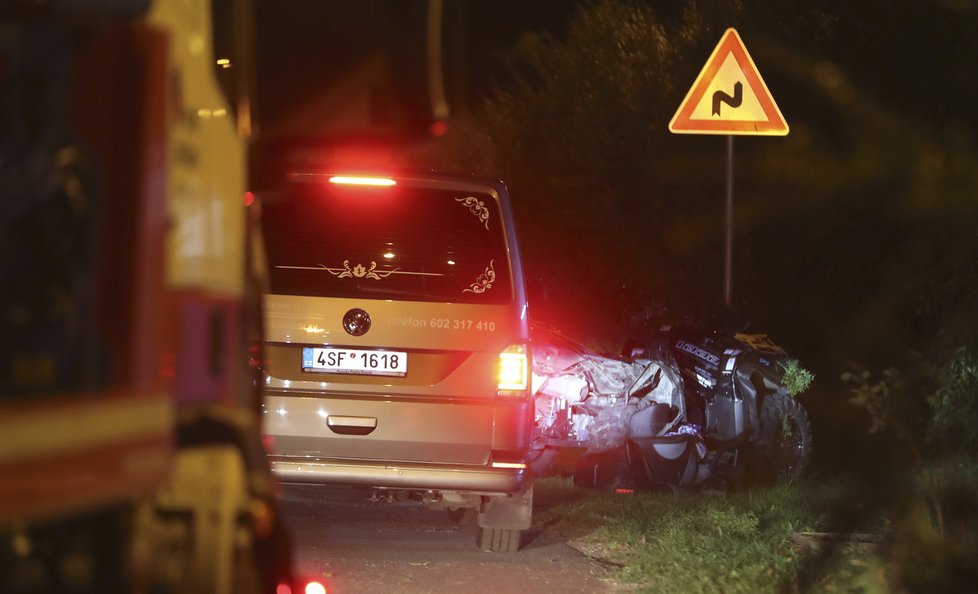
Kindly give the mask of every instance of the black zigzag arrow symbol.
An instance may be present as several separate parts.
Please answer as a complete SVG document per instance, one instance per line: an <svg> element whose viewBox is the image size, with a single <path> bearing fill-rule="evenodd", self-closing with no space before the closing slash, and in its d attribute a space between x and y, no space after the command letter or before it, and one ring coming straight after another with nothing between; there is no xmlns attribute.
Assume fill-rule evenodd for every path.
<svg viewBox="0 0 978 594"><path fill-rule="evenodd" d="M734 86L734 93L732 96L722 91L717 91L713 94L712 101L712 115L720 115L720 104L725 103L734 108L741 106L743 95L743 86L741 82L736 82Z"/></svg>

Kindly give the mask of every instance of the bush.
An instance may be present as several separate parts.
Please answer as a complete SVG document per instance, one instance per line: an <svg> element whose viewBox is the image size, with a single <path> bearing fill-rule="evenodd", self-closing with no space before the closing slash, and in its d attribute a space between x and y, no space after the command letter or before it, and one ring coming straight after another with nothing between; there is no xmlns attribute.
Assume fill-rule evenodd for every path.
<svg viewBox="0 0 978 594"><path fill-rule="evenodd" d="M792 396L796 397L806 390L814 379L814 374L802 367L796 359L790 359L782 363L778 364L783 374L782 383Z"/></svg>
<svg viewBox="0 0 978 594"><path fill-rule="evenodd" d="M972 454L978 453L978 372L978 354L972 349L963 346L955 352L947 362L935 371L937 387L930 401L933 412L929 429L930 444L943 452L951 453Z"/></svg>

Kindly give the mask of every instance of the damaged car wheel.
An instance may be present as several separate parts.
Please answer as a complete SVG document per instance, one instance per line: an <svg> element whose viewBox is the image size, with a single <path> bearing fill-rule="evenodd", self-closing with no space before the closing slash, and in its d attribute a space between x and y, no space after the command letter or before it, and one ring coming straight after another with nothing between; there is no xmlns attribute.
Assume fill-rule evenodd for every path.
<svg viewBox="0 0 978 594"><path fill-rule="evenodd" d="M760 451L764 474L771 479L779 481L788 481L800 478L805 472L811 455L813 434L811 422L807 412L801 403L786 392L782 391L765 397L760 411L761 425Z"/></svg>
<svg viewBox="0 0 978 594"><path fill-rule="evenodd" d="M559 452L555 448L547 447L538 448L532 449L529 455L529 460L534 476L539 477L554 475L554 465Z"/></svg>

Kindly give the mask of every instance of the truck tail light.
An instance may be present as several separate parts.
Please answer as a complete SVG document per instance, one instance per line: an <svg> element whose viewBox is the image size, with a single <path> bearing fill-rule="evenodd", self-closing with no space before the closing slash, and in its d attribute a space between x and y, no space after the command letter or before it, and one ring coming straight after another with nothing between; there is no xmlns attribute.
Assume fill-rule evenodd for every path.
<svg viewBox="0 0 978 594"><path fill-rule="evenodd" d="M327 589L324 584L316 580L300 581L299 588L294 590L290 584L281 581L277 586L276 594L327 594Z"/></svg>
<svg viewBox="0 0 978 594"><path fill-rule="evenodd" d="M253 498L249 506L249 512L254 530L256 535L263 539L267 539L271 537L274 531L276 523L280 520L277 517L275 507L271 502L261 498Z"/></svg>
<svg viewBox="0 0 978 594"><path fill-rule="evenodd" d="M261 342L253 341L249 344L248 353L248 360L249 368L256 371L260 371L264 367L263 354L263 346Z"/></svg>
<svg viewBox="0 0 978 594"><path fill-rule="evenodd" d="M526 344L516 344L508 347L499 354L498 382L497 389L499 395L510 396L526 396L527 392L529 372L529 359Z"/></svg>

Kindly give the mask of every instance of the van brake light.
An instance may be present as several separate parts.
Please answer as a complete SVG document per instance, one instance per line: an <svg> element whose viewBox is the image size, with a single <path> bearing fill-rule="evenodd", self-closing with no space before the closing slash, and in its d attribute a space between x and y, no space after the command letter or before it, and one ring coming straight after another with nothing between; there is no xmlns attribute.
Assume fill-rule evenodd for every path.
<svg viewBox="0 0 978 594"><path fill-rule="evenodd" d="M513 391L526 392L528 380L528 359L526 345L518 344L506 348L499 356L499 372L497 389L502 393L504 391L508 392Z"/></svg>
<svg viewBox="0 0 978 594"><path fill-rule="evenodd" d="M352 185L383 186L392 186L396 185L396 181L390 178L372 177L348 176L333 176L329 178L329 183Z"/></svg>

